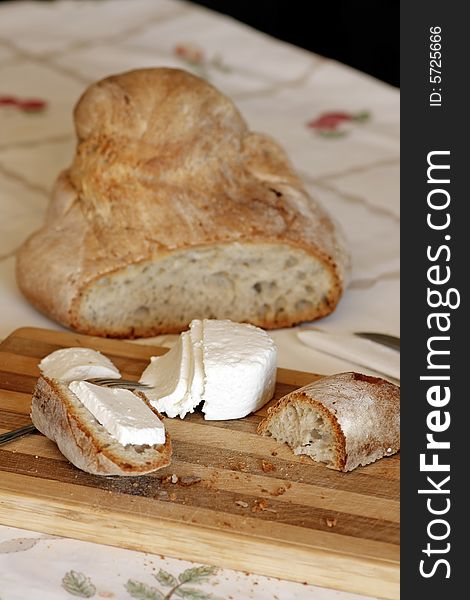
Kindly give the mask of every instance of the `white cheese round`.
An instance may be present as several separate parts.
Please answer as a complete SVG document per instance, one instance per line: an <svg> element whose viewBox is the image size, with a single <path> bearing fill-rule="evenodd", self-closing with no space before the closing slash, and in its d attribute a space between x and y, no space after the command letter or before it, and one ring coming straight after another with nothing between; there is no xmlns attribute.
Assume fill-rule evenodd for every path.
<svg viewBox="0 0 470 600"><path fill-rule="evenodd" d="M41 360L39 364L39 368L42 374L48 378L61 380L67 383L74 380L94 378L99 377L114 378L118 379L122 376L119 371L111 361L111 360L99 352L89 348L75 347L56 350Z"/></svg>
<svg viewBox="0 0 470 600"><path fill-rule="evenodd" d="M189 330L181 334L176 345L165 355L151 358L151 362L142 375L140 381L153 387L146 394L153 406L170 417L185 416L203 402L202 410L207 420L219 420L240 418L258 409L273 397L276 375L277 350L273 341L265 331L252 325L236 323L228 320L207 320L192 320Z"/></svg>
<svg viewBox="0 0 470 600"><path fill-rule="evenodd" d="M203 359L205 375L202 410L208 420L238 419L256 411L273 397L276 378L277 349L271 337L263 330L252 325L237 323L226 320L203 320Z"/></svg>

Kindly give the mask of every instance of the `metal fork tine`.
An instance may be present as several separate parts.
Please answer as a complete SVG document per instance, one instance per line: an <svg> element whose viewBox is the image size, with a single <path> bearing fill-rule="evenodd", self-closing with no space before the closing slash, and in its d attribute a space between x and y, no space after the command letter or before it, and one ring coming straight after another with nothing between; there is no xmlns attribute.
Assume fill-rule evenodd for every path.
<svg viewBox="0 0 470 600"><path fill-rule="evenodd" d="M110 383L102 384L98 384L103 386L104 387L112 388L139 389L148 389L148 386L140 384L137 382L108 382Z"/></svg>
<svg viewBox="0 0 470 600"><path fill-rule="evenodd" d="M395 350L400 351L400 338L396 336L385 334L373 332L356 332L353 334L359 337L364 338L391 348Z"/></svg>
<svg viewBox="0 0 470 600"><path fill-rule="evenodd" d="M96 385L100 385L106 387L114 388L115 387L127 389L138 389L142 390L149 389L148 385L134 381L122 379L112 378L91 378L86 380L87 381Z"/></svg>

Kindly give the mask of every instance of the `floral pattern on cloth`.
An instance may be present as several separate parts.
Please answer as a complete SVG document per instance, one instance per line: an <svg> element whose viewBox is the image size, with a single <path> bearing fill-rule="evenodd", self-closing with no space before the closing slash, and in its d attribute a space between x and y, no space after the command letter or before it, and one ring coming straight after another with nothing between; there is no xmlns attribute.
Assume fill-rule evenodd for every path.
<svg viewBox="0 0 470 600"><path fill-rule="evenodd" d="M307 127L313 130L319 135L323 137L334 138L344 137L351 129L350 125L357 123L364 123L370 120L371 115L369 111L362 111L357 113L353 113L342 111L330 111L322 114L307 123Z"/></svg>
<svg viewBox="0 0 470 600"><path fill-rule="evenodd" d="M0 95L0 107L6 107L16 109L22 112L29 113L34 113L43 112L47 107L47 102L41 99L37 98L26 98L24 99L16 97L12 95Z"/></svg>
<svg viewBox="0 0 470 600"><path fill-rule="evenodd" d="M191 69L193 73L207 80L210 80L210 69L212 68L225 73L231 72L232 69L224 63L220 55L215 55L211 58L208 58L205 53L203 48L196 44L192 43L186 43L182 44L177 44L173 50L173 54L184 63L185 67Z"/></svg>
<svg viewBox="0 0 470 600"><path fill-rule="evenodd" d="M130 578L124 586L130 597L136 600L170 600L174 598L181 598L191 600L223 600L201 589L189 586L208 582L212 576L216 575L218 568L210 566L197 566L185 570L176 577L167 571L161 569L153 575L161 587L152 586ZM93 598L97 593L97 588L85 574L71 570L65 574L62 580L62 587L71 595L83 598ZM101 592L97 594L102 597L107 592Z"/></svg>

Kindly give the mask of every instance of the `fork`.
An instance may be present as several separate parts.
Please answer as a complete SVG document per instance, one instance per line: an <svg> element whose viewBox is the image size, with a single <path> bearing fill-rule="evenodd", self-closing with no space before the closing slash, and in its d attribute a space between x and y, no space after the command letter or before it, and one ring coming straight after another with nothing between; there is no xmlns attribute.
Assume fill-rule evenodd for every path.
<svg viewBox="0 0 470 600"><path fill-rule="evenodd" d="M95 378L90 378L83 381L102 386L107 387L115 387L132 390L133 389L143 390L148 389L152 387L147 384L125 379L111 378L102 378L99 377Z"/></svg>
<svg viewBox="0 0 470 600"><path fill-rule="evenodd" d="M148 389L151 387L146 384L125 379L109 378L92 378L84 380L84 381L105 387L114 388L119 388L133 390L137 389L142 390ZM8 442L28 434L33 433L38 429L32 424L30 424L2 434L0 434L0 445Z"/></svg>

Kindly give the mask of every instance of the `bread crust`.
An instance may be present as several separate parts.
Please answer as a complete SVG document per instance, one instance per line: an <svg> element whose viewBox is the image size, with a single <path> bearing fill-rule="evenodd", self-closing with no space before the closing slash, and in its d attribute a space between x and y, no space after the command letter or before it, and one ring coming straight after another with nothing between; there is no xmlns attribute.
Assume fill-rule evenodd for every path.
<svg viewBox="0 0 470 600"><path fill-rule="evenodd" d="M90 86L81 97L74 111L77 139L76 155L70 168L60 174L53 191L44 226L24 243L18 253L17 280L21 291L38 309L64 325L88 334L118 337L133 337L132 327L110 332L84 322L79 311L83 295L93 283L130 265L156 260L183 249L234 243L253 244L270 243L303 250L320 261L330 274L331 287L318 306L286 315L280 319L255 319L251 322L265 328L290 326L301 321L319 318L334 310L347 282L351 261L340 230L323 208L310 198L281 147L268 136L249 131L245 122L232 102L208 83L184 71L161 68L132 71L107 78ZM181 331L188 324L168 323L139 332L139 337Z"/></svg>
<svg viewBox="0 0 470 600"><path fill-rule="evenodd" d="M366 465L380 458L393 455L400 450L400 391L399 387L383 379L353 372L347 372L325 377L290 393L283 397L273 406L268 409L267 415L258 425L257 432L261 435L270 435L269 428L274 420L281 417L283 411L288 404L303 403L321 412L331 425L335 438L334 462L328 467L342 471L350 471L361 465Z"/></svg>
<svg viewBox="0 0 470 600"><path fill-rule="evenodd" d="M98 475L118 475L135 476L149 473L169 465L171 460L172 449L170 435L166 432L165 444L151 447L122 446L106 431L63 383L46 377L40 377L33 392L31 410L31 420L39 431L56 443L61 452L70 462L83 471ZM147 404L160 420L164 419L150 404L142 392L134 392ZM82 418L85 412L87 419Z"/></svg>

